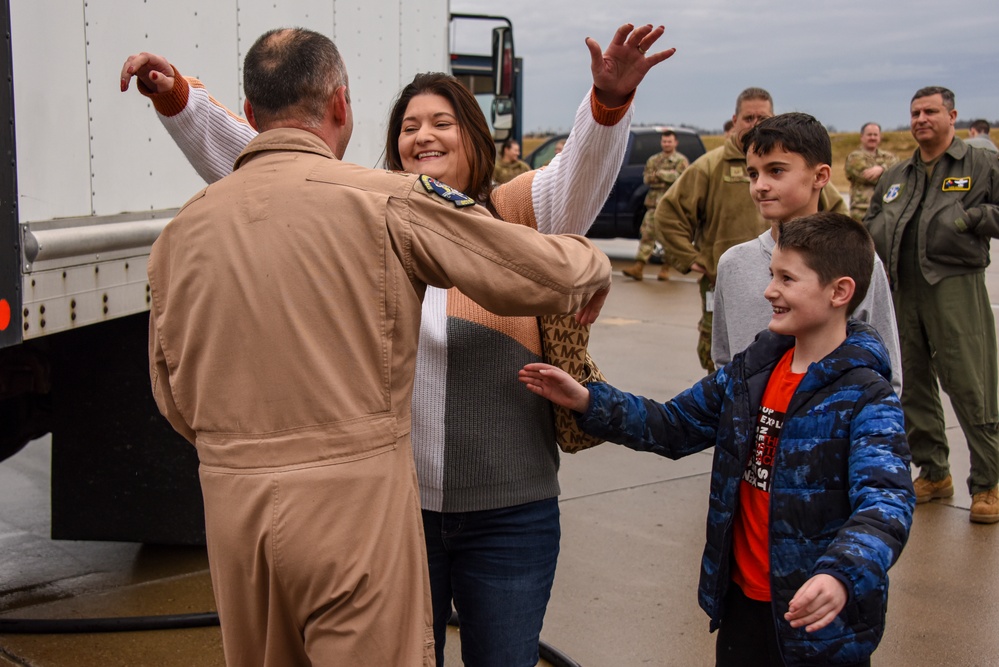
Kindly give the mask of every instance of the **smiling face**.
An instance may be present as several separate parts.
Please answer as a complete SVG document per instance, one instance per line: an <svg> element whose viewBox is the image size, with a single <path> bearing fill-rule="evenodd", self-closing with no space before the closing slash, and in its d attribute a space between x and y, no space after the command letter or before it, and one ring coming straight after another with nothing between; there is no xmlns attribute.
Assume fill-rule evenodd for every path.
<svg viewBox="0 0 999 667"><path fill-rule="evenodd" d="M829 165L808 166L801 154L788 152L779 146L762 156L751 150L747 153L747 172L749 176L751 196L764 220L776 223L790 220L817 212L819 194L829 177Z"/></svg>
<svg viewBox="0 0 999 667"><path fill-rule="evenodd" d="M420 94L414 96L407 105L398 139L398 147L403 168L410 173L428 175L458 190L464 191L469 184L470 170L462 134L452 105L446 98L433 94Z"/></svg>
<svg viewBox="0 0 999 667"><path fill-rule="evenodd" d="M765 291L764 296L771 304L773 311L768 328L775 333L799 337L823 330L829 325L833 308L834 284L823 285L817 272L808 267L802 254L795 250L776 247L773 252L770 267L772 279Z"/></svg>

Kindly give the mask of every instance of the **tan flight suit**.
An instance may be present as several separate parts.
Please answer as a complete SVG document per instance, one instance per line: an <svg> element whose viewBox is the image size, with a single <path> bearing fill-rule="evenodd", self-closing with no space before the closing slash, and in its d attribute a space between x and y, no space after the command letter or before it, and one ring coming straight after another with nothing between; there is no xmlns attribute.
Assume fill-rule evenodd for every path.
<svg viewBox="0 0 999 667"><path fill-rule="evenodd" d="M278 667L304 665L403 666L434 664L431 606L419 500L410 440L411 402L422 296L426 285L456 288L499 315L570 313L610 282L610 261L580 236L544 236L531 229L495 220L461 194L422 177L366 169L338 161L318 137L302 130L280 129L259 134L241 153L234 173L198 193L166 227L150 253L150 374L156 403L174 427L197 447L205 506L208 551L227 664Z"/></svg>

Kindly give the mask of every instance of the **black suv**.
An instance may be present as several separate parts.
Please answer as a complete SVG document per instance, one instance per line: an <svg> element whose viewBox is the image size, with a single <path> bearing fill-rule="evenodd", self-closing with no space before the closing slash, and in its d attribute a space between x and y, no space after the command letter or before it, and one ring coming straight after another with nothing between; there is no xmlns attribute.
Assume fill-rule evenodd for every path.
<svg viewBox="0 0 999 667"><path fill-rule="evenodd" d="M622 165L610 194L587 236L603 238L618 237L638 238L645 211L644 200L648 189L643 180L644 167L648 158L661 151L661 137L662 127L632 127ZM706 152L698 134L692 130L684 128L673 128L678 140L677 150L692 162ZM548 139L524 159L532 168L538 168L550 162L554 155L556 142L568 138L566 133Z"/></svg>

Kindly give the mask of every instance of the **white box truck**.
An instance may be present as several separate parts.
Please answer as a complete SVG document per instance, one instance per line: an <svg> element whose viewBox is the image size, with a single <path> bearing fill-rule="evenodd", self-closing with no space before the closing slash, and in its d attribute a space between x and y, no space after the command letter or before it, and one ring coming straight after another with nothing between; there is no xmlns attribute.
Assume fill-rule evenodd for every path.
<svg viewBox="0 0 999 667"><path fill-rule="evenodd" d="M301 26L328 34L340 48L349 72L356 127L345 160L379 167L389 106L400 89L419 71L452 71L478 92L503 93L492 105L501 112L495 127L520 135L507 112L516 107L519 82L493 86L492 72L512 72L512 31L503 17L485 17L499 28L477 54L451 54L454 22L484 17L450 16L448 0L413 3L389 0L234 0L225 4L195 0L0 0L0 24L7 36L0 45L0 111L4 116L0 139L0 461L34 438L52 433L52 537L193 545L205 540L195 451L158 415L149 387L146 344L149 294L146 267L150 246L177 209L204 185L161 126L145 97L119 91L118 73L126 56L141 51L163 53L185 73L204 80L215 97L232 109L242 109L241 72L244 53L260 34L276 26Z"/></svg>

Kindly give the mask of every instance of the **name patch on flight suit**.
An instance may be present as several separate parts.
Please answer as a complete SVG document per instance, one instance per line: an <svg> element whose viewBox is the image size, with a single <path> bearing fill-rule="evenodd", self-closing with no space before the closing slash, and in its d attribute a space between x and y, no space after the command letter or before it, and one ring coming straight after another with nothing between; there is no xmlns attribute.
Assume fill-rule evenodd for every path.
<svg viewBox="0 0 999 667"><path fill-rule="evenodd" d="M462 207L471 206L475 204L474 200L465 194L446 185L427 175L420 175L420 181L428 192L435 194L443 199L452 203L457 207Z"/></svg>
<svg viewBox="0 0 999 667"><path fill-rule="evenodd" d="M893 184L887 190L883 197L883 203L889 203L893 201L900 195L902 188L902 184Z"/></svg>
<svg viewBox="0 0 999 667"><path fill-rule="evenodd" d="M971 177L953 177L944 179L942 186L942 191L946 192L961 191L970 191L971 185Z"/></svg>

